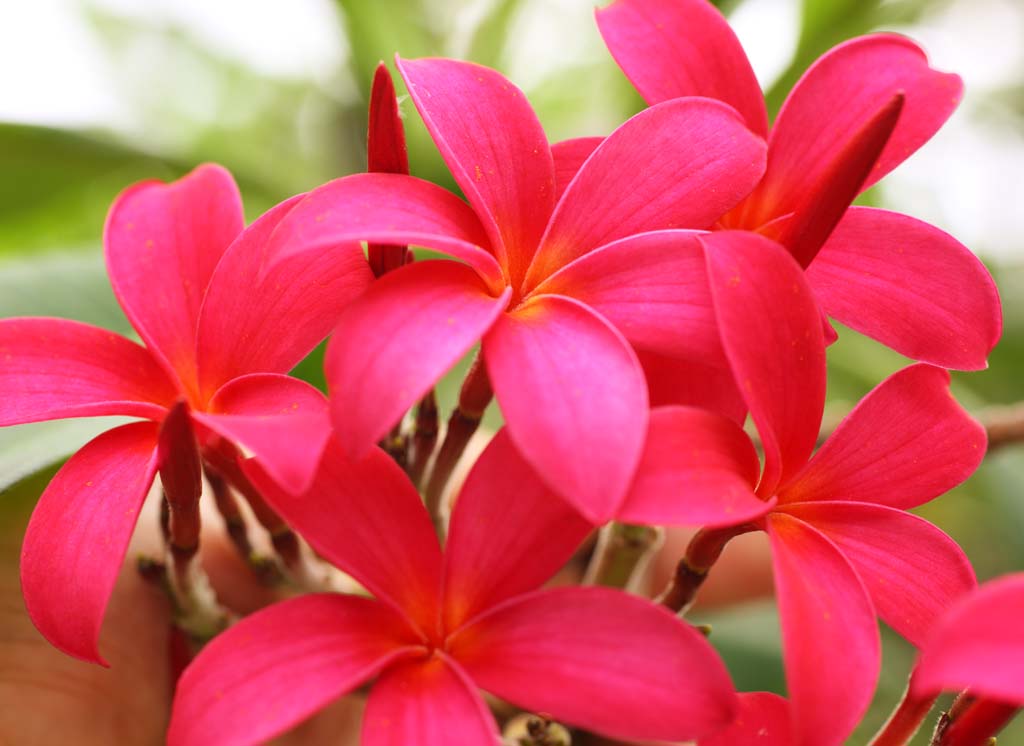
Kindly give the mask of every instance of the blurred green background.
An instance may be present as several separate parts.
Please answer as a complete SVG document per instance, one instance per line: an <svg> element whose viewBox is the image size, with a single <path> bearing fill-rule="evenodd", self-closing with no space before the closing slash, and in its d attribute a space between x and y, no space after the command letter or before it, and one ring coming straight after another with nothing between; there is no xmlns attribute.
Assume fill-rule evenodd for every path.
<svg viewBox="0 0 1024 746"><path fill-rule="evenodd" d="M586 0L298 0L284 3L118 0L50 0L0 9L0 58L6 71L0 87L0 316L54 314L132 333L110 291L102 265L100 240L105 211L119 189L140 178L173 179L206 159L223 163L237 175L250 219L287 196L364 167L365 105L372 70L380 59L448 54L499 68L526 90L552 140L608 132L643 105L606 53L592 19L592 3ZM987 372L956 376L956 394L972 411L1024 398L1024 50L1024 3L1012 0L721 0L751 55L773 111L808 63L836 42L877 28L904 31L924 43L937 67L961 73L968 85L965 103L937 138L865 198L871 202L914 214L952 232L988 262L1003 292L1006 329ZM966 485L920 511L962 542L982 578L1024 568L1024 448L1011 447L994 454ZM26 510L44 482L39 476L109 423L68 421L0 430L0 520L21 530ZM771 603L756 603L706 616L716 625L712 639L724 653L740 688L784 691L777 628ZM846 329L831 350L830 414L839 416L881 379L907 361ZM852 744L864 743L900 694L913 656L909 646L887 633L885 667L874 708ZM454 186L409 102L403 102L414 175ZM320 383L319 362L315 356L300 368L303 376ZM1024 743L1024 725L1017 724L999 743ZM441 397L451 402L454 376Z"/></svg>

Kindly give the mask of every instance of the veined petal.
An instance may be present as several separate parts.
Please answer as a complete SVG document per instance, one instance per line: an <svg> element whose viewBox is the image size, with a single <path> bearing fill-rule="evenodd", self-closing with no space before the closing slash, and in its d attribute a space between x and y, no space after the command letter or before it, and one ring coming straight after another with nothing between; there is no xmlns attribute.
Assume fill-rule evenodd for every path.
<svg viewBox="0 0 1024 746"><path fill-rule="evenodd" d="M325 558L355 578L377 597L398 609L422 630L433 630L438 621L438 601L442 568L441 551L430 519L417 492L400 467L380 449L375 448L359 461L352 461L333 438L327 445L312 487L303 495L296 497L284 493L255 461L245 462L246 473L275 510Z"/></svg>
<svg viewBox="0 0 1024 746"><path fill-rule="evenodd" d="M949 536L927 521L904 511L868 503L818 501L785 506L783 511L809 524L828 537L851 563L868 590L879 616L914 645L921 646L937 620L961 597L973 590L976 585L974 572L964 552Z"/></svg>
<svg viewBox="0 0 1024 746"><path fill-rule="evenodd" d="M786 675L794 722L794 746L839 746L850 735L871 701L880 668L880 642L873 604L855 570L831 541L811 526L789 515L775 512L768 517L767 530L771 541L776 589L783 640Z"/></svg>
<svg viewBox="0 0 1024 746"><path fill-rule="evenodd" d="M492 440L470 472L455 504L445 551L445 629L455 629L474 615L508 598L537 588L563 567L594 527L547 487L517 451L504 428Z"/></svg>
<svg viewBox="0 0 1024 746"><path fill-rule="evenodd" d="M371 689L363 719L361 746L451 746L455 744L470 746L499 746L501 741L494 717L463 670L453 661L444 656L434 656L428 659L404 662L390 667Z"/></svg>
<svg viewBox="0 0 1024 746"><path fill-rule="evenodd" d="M626 739L686 740L707 735L732 721L738 702L726 669L703 635L654 603L616 590L597 587L573 587L540 591L511 599L450 637L450 650L478 685L528 711L550 713L555 719L612 737Z"/></svg>
<svg viewBox="0 0 1024 746"><path fill-rule="evenodd" d="M725 363L704 266L703 248L695 231L674 230L646 233L621 239L584 255L561 269L540 284L534 293L569 296L587 305L610 322L637 348L669 355Z"/></svg>
<svg viewBox="0 0 1024 746"><path fill-rule="evenodd" d="M218 434L250 452L285 490L293 494L301 494L308 490L314 478L320 459L331 433L328 402L321 392L304 381L278 374L253 374L232 380L216 392L207 412L193 412L193 417Z"/></svg>
<svg viewBox="0 0 1024 746"><path fill-rule="evenodd" d="M756 225L793 211L805 185L814 182L821 170L827 168L835 153L886 100L901 92L906 98L904 109L896 128L862 188L870 187L931 138L956 108L962 95L962 82L958 75L941 73L930 68L924 52L909 39L893 34L872 34L847 41L826 53L805 73L784 104L769 137L769 165L763 180L751 198L756 215L749 215Z"/></svg>
<svg viewBox="0 0 1024 746"><path fill-rule="evenodd" d="M501 315L509 297L508 289L499 298L489 294L474 270L449 260L419 262L388 273L343 312L328 348L325 366L331 393L334 424L339 440L352 455L359 456L376 443L433 384L478 341Z"/></svg>
<svg viewBox="0 0 1024 746"><path fill-rule="evenodd" d="M60 469L41 496L27 527L20 562L21 584L27 610L35 626L55 647L77 658L106 665L97 647L103 617L142 505L156 474L158 425L150 422L131 423L106 432L86 444Z"/></svg>
<svg viewBox="0 0 1024 746"><path fill-rule="evenodd" d="M479 215L488 217L484 223L494 247L513 284L518 286L539 243L555 204L554 167L550 147L541 124L522 91L496 71L476 64L447 59L398 60L397 64L415 104L455 179Z"/></svg>
<svg viewBox="0 0 1024 746"><path fill-rule="evenodd" d="M477 216L467 204L450 192L424 180L401 174L367 173L342 177L311 191L294 207L273 232L266 250L270 266L291 255L308 252L321 253L357 241L398 245L414 244L439 250L465 262L475 269L494 292L499 292L504 283L500 266L490 251L490 242Z"/></svg>
<svg viewBox="0 0 1024 746"><path fill-rule="evenodd" d="M826 380L825 353L821 319L817 304L798 264L780 245L752 233L721 231L703 237L713 300L724 347L740 390L744 395L765 448L765 465L759 495L771 496L776 486L804 466L814 447L823 412Z"/></svg>
<svg viewBox="0 0 1024 746"><path fill-rule="evenodd" d="M121 193L110 210L104 233L106 260L113 288L129 319L147 345L180 379L186 388L194 387L196 377L195 342L200 308L211 277L222 255L244 228L241 198L233 178L221 167L207 163L178 181L168 184L152 181L137 184Z"/></svg>
<svg viewBox="0 0 1024 746"><path fill-rule="evenodd" d="M234 378L251 373L286 373L305 357L335 326L342 308L367 287L373 278L358 242L332 247L332 251L308 252L287 258L267 268L266 245L275 228L303 198L300 194L273 208L244 231L225 253L213 274L200 314L196 346L201 390L205 398L211 396L221 386Z"/></svg>
<svg viewBox="0 0 1024 746"><path fill-rule="evenodd" d="M731 725L726 728L700 740L697 746L788 746L792 745L792 721L789 704L783 697L769 692L753 692L739 694L740 707L738 715Z"/></svg>
<svg viewBox="0 0 1024 746"><path fill-rule="evenodd" d="M544 481L597 525L613 517L630 483L640 456L647 425L648 401L641 367L628 343L609 323L575 300L559 296L539 296L514 312L501 316L484 338L483 353L494 391L505 416L511 439Z"/></svg>
<svg viewBox="0 0 1024 746"><path fill-rule="evenodd" d="M671 2L656 0L617 0L608 6L596 10L597 24L609 50L622 70L649 104L686 96L701 96L720 100L736 109L744 118L748 128L762 137L767 136L768 126L764 97L749 61L736 35L720 12L708 0L678 0Z"/></svg>
<svg viewBox="0 0 1024 746"><path fill-rule="evenodd" d="M576 258L596 248L633 234L664 229L706 229L750 192L763 173L766 153L763 141L748 131L734 110L715 100L688 97L660 103L634 116L603 141L585 163L557 205L541 245L526 278L530 288Z"/></svg>
<svg viewBox="0 0 1024 746"><path fill-rule="evenodd" d="M989 271L968 249L951 236L930 225L904 215L874 208L850 207L817 257L807 269L807 277L823 308L836 319L911 358L947 368L972 370L986 368L986 358L1002 334L1002 316L998 291Z"/></svg>
<svg viewBox="0 0 1024 746"><path fill-rule="evenodd" d="M761 517L771 509L772 503L760 500L754 493L760 470L758 456L749 438L738 425L721 415L698 409L682 407L662 407L651 411L645 447L631 488L616 518L627 523L724 526L735 525Z"/></svg>
<svg viewBox="0 0 1024 746"><path fill-rule="evenodd" d="M219 746L244 746L266 742L369 679L401 657L416 651L417 640L393 611L372 599L336 594L315 594L295 598L273 605L241 620L204 647L178 682L168 734L169 746L189 746L215 743Z"/></svg>
<svg viewBox="0 0 1024 746"><path fill-rule="evenodd" d="M597 136L568 139L552 144L551 149L554 165L556 201L560 200L565 191L584 163L605 138Z"/></svg>
<svg viewBox="0 0 1024 746"><path fill-rule="evenodd" d="M956 690L970 688L974 694L1015 703L1024 703L1024 639L1021 634L1020 620L1024 618L1024 573L1018 573L985 583L970 595L962 599L936 626L925 645L911 680L911 691L919 696L937 693L942 690Z"/></svg>
<svg viewBox="0 0 1024 746"><path fill-rule="evenodd" d="M747 416L747 405L736 384L727 362L723 361L722 366L710 365L702 361L685 358L676 358L639 350L638 357L644 369L648 387L651 407L675 405L696 407L720 413L741 426Z"/></svg>
<svg viewBox="0 0 1024 746"><path fill-rule="evenodd" d="M51 318L8 318L0 321L0 425L4 426L55 419L116 414L159 419L178 395L174 384L148 350L113 332L70 320Z"/></svg>
<svg viewBox="0 0 1024 746"><path fill-rule="evenodd" d="M802 471L779 491L781 503L814 500L847 500L872 503L907 509L918 506L951 489L972 474L981 462L987 449L985 429L960 407L949 391L950 376L945 370L919 363L902 370L889 377L868 394L840 424Z"/></svg>

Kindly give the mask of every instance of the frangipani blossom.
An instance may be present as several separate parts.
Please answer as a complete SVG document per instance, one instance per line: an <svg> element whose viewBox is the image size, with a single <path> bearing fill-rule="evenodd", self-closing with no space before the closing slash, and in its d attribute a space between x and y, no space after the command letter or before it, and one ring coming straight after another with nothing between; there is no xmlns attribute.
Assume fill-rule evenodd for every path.
<svg viewBox="0 0 1024 746"><path fill-rule="evenodd" d="M598 25L612 55L650 105L685 96L706 96L726 102L742 114L751 130L768 139L768 164L763 177L751 194L717 223L720 228L756 230L783 242L804 268L822 312L914 359L949 368L978 369L986 366L986 356L1000 337L1002 320L997 290L987 270L968 249L943 231L907 216L880 209L848 206L859 191L869 188L931 138L958 105L963 91L960 77L931 69L922 50L909 40L893 34L874 34L847 41L820 57L795 86L769 131L763 96L739 41L718 10L708 0L618 0L597 12ZM557 172L566 180L601 138L584 138L555 145Z"/></svg>
<svg viewBox="0 0 1024 746"><path fill-rule="evenodd" d="M622 125L597 148L558 198L554 160L544 131L521 91L493 70L449 59L397 62L416 105L470 204L427 182L396 174L362 174L342 178L311 192L275 230L270 251L279 258L321 251L348 240L433 247L462 261L421 261L387 274L343 314L328 350L326 366L338 439L353 456L363 454L479 339L487 372L514 441L543 478L597 523L612 515L634 472L646 427L648 400L642 371L632 347L670 354L683 349L723 360L718 334L699 309L708 303L700 247L691 229L706 229L748 193L764 171L764 145L727 105L704 99L678 100L653 107Z"/></svg>
<svg viewBox="0 0 1024 746"><path fill-rule="evenodd" d="M498 746L498 727L478 691L478 686L517 706L615 738L680 741L711 733L733 720L738 702L724 667L702 635L652 602L614 590L592 587L537 589L571 557L592 526L549 491L503 433L498 434L474 466L455 506L448 542L442 554L430 519L410 481L379 448L355 463L332 441L312 489L299 499L289 499L256 474L274 504L320 553L365 585L375 599L342 595L309 595L266 608L231 628L206 647L184 673L178 686L168 739L171 746L213 743L230 746L262 742L294 725L338 697L373 679L362 727L363 746Z"/></svg>
<svg viewBox="0 0 1024 746"><path fill-rule="evenodd" d="M731 725L698 742L698 746L792 746L792 725L789 703L783 698L770 692L752 692L739 695L739 711Z"/></svg>
<svg viewBox="0 0 1024 746"><path fill-rule="evenodd" d="M308 254L263 270L265 241L275 225L295 206L298 197L279 205L245 229L239 192L231 176L220 167L206 164L175 183L143 182L123 191L111 209L105 231L106 260L115 294L145 347L104 329L56 318L11 318L0 322L0 425L99 415L125 415L144 419L103 433L72 456L43 493L27 529L21 559L21 582L28 612L43 635L63 652L99 663L98 638L103 615L141 506L159 469L170 496L175 486L197 497L200 483L198 447L234 457L237 445L260 460L277 481L297 492L307 487L329 432L326 399L310 385L284 375L332 329L342 305L364 289L372 277L357 244L339 250L329 263Z"/></svg>

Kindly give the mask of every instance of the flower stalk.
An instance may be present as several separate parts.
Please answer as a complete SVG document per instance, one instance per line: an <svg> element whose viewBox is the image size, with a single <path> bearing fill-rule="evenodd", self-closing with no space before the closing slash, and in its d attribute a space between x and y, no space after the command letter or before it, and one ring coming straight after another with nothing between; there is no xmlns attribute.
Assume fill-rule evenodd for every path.
<svg viewBox="0 0 1024 746"><path fill-rule="evenodd" d="M719 529L702 529L693 537L668 586L656 600L679 615L684 614L692 604L697 592L705 580L711 568L719 558L726 544L734 537L755 530L755 526L751 524L743 524L738 526Z"/></svg>
<svg viewBox="0 0 1024 746"><path fill-rule="evenodd" d="M996 741L995 736L1006 726L1019 710L1020 706L985 698L975 698L968 691L964 691L955 700L949 710L940 717L931 742L931 746L988 746Z"/></svg>
<svg viewBox="0 0 1024 746"><path fill-rule="evenodd" d="M872 740L868 746L905 746L918 731L934 704L936 696L921 698L913 697L908 688L901 700L889 718Z"/></svg>
<svg viewBox="0 0 1024 746"><path fill-rule="evenodd" d="M584 578L584 584L604 586L631 590L635 588L648 563L663 541L664 533L660 527L636 525L613 522L606 525L601 531L595 551Z"/></svg>

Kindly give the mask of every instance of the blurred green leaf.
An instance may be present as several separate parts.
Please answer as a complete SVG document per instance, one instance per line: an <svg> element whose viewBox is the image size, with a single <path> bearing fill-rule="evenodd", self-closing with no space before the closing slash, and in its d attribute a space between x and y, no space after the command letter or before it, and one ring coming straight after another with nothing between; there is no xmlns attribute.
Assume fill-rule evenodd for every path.
<svg viewBox="0 0 1024 746"><path fill-rule="evenodd" d="M467 59L492 68L500 68L502 56L508 40L508 34L513 21L523 4L523 0L495 0L473 32L468 52Z"/></svg>
<svg viewBox="0 0 1024 746"><path fill-rule="evenodd" d="M61 461L101 433L130 420L114 417L73 419L28 424L0 429L0 493L16 483Z"/></svg>

